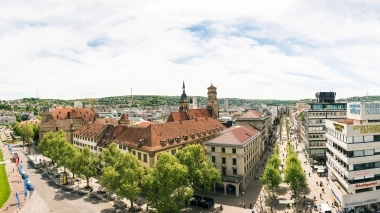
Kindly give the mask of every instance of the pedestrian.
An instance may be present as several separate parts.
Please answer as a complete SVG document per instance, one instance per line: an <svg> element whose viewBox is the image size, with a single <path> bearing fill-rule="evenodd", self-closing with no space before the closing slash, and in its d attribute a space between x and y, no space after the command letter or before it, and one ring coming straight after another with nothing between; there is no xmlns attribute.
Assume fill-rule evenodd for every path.
<svg viewBox="0 0 380 213"><path fill-rule="evenodd" d="M310 173L308 173L309 175L310 178Z"/></svg>
<svg viewBox="0 0 380 213"><path fill-rule="evenodd" d="M324 193L324 188L322 188L322 192Z"/></svg>
<svg viewBox="0 0 380 213"><path fill-rule="evenodd" d="M322 194L320 194L321 199L322 198Z"/></svg>
<svg viewBox="0 0 380 213"><path fill-rule="evenodd" d="M13 171L14 173L14 169L13 167Z"/></svg>
<svg viewBox="0 0 380 213"><path fill-rule="evenodd" d="M246 204L244 202L243 205L244 209L246 209Z"/></svg>
<svg viewBox="0 0 380 213"><path fill-rule="evenodd" d="M244 196L244 191L242 191L242 195Z"/></svg>

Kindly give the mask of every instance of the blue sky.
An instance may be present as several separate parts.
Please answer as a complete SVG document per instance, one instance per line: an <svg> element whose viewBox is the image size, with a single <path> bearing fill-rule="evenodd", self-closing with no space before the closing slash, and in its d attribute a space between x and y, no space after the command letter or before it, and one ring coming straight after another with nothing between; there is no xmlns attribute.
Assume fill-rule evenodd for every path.
<svg viewBox="0 0 380 213"><path fill-rule="evenodd" d="M0 2L0 100L36 97L38 91L40 98L70 99L125 95L130 95L130 87L136 95L181 95L182 81L186 82L186 93L191 96L207 96L207 88L211 82L218 88L218 97L229 97L253 99L294 99L313 98L316 91L336 91L338 98L367 95L380 95L380 88L377 82L380 76L380 16L380 1L301 1L297 0L237 1L152 1L126 0L104 1L89 0L81 1L44 1L40 0L18 1L5 0Z"/></svg>

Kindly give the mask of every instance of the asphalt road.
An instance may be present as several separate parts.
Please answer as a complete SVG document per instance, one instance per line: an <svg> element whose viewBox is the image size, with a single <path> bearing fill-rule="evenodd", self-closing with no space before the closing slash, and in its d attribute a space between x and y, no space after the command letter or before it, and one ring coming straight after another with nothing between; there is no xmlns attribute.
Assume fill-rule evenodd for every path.
<svg viewBox="0 0 380 213"><path fill-rule="evenodd" d="M47 174L42 173L42 171L35 169L29 164L27 162L25 155L21 152L20 148L14 148L14 151L18 153L23 163L25 171L28 175L35 189L30 195L29 200L24 209L24 212L33 213L57 212L64 213L77 213L116 212L116 208L113 208L113 203L107 202L92 194L81 196L65 188L61 187L51 180Z"/></svg>

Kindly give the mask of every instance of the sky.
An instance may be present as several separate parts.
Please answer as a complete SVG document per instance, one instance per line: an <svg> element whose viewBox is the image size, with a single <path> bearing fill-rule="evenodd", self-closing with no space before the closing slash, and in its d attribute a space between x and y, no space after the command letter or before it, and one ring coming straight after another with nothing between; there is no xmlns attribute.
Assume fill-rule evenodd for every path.
<svg viewBox="0 0 380 213"><path fill-rule="evenodd" d="M380 1L321 0L315 1L273 0L259 1L193 0L189 1L143 0L80 0L1 0L0 5L0 101L31 97L62 99L97 98L131 94L131 87L134 95L158 95L179 96L182 92L182 81L186 86L187 96L207 96L207 86L216 85L219 98L268 99L293 100L315 97L317 91L335 91L337 98L370 95L380 95L379 79L380 75Z"/></svg>

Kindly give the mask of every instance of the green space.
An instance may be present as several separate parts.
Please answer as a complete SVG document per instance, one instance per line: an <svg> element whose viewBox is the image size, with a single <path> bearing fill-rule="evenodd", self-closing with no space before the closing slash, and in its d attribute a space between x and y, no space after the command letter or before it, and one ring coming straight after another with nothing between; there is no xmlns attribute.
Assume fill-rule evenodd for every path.
<svg viewBox="0 0 380 213"><path fill-rule="evenodd" d="M5 204L9 197L11 192L9 184L8 179L5 168L5 166L6 165L2 164L0 166L0 203L0 208ZM1 151L0 154L0 161L3 161L3 156Z"/></svg>

